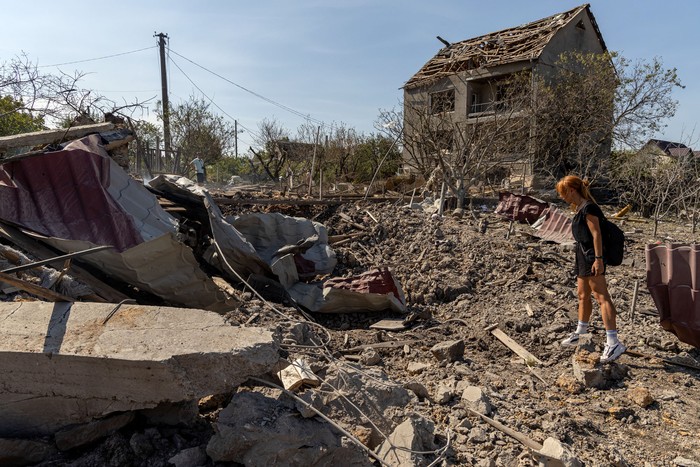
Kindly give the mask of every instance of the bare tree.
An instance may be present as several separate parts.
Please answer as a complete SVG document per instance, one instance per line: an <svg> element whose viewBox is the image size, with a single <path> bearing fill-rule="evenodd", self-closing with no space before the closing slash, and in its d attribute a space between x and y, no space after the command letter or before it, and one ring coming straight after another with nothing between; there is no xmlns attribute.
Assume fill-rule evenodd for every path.
<svg viewBox="0 0 700 467"><path fill-rule="evenodd" d="M81 88L80 83L86 73L76 71L71 74L59 70L57 74L41 73L38 67L25 53L6 62L0 63L0 95L9 96L23 103L23 107L16 110L30 113L36 118L43 118L47 123L56 126L66 126L76 122L103 121L106 114L119 115L131 118L135 112L144 111L147 101L130 103L126 102L119 104L91 90Z"/></svg>
<svg viewBox="0 0 700 467"><path fill-rule="evenodd" d="M529 81L526 77L518 75L508 80L501 80L492 86L499 86L500 99L490 108L466 120L456 119L419 99L405 106L406 111L404 145L412 167L427 171L429 167L437 167L440 180L457 200L457 207L461 209L470 186L486 183L490 177L504 178L515 164L521 166L528 157L527 137L530 126L529 109Z"/></svg>

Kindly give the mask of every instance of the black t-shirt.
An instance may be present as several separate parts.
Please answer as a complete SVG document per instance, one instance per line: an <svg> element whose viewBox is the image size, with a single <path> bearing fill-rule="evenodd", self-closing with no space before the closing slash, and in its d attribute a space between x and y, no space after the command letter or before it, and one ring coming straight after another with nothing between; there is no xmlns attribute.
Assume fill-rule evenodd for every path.
<svg viewBox="0 0 700 467"><path fill-rule="evenodd" d="M605 217L599 206L595 203L587 200L578 211L574 217L572 223L572 231L574 238L580 245L584 252L594 249L593 238L586 221L586 216L589 214L593 215L599 218L599 223L602 229L603 220Z"/></svg>

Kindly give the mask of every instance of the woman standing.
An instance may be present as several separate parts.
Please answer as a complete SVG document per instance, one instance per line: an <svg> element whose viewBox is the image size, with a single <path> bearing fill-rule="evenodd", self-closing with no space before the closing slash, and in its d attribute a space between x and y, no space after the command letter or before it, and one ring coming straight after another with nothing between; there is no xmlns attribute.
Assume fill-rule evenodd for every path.
<svg viewBox="0 0 700 467"><path fill-rule="evenodd" d="M599 304L602 318L606 331L606 344L599 362L606 363L615 360L626 351L626 347L617 339L616 312L609 293L605 277L606 264L603 254L603 237L601 227L604 215L589 191L589 182L573 175L569 175L562 178L555 187L560 197L577 210L571 226L576 243L576 267L578 303L578 325L576 331L562 341L562 345L573 346L577 344L580 335L588 332L588 325L592 312L591 293Z"/></svg>

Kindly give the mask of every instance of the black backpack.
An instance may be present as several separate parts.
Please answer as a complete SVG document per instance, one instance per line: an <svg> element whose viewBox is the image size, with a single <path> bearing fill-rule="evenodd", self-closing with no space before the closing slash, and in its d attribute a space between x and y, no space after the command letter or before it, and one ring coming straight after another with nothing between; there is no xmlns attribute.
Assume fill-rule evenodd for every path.
<svg viewBox="0 0 700 467"><path fill-rule="evenodd" d="M617 266L621 264L624 256L625 240L624 232L614 223L604 219L604 225L602 229L603 237L603 241L604 257L607 265L613 266Z"/></svg>

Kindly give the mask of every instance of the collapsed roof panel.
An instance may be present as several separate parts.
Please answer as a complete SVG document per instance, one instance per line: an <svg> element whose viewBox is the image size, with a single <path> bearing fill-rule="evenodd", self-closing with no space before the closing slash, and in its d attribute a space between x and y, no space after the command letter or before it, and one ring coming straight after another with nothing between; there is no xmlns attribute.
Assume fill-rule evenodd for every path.
<svg viewBox="0 0 700 467"><path fill-rule="evenodd" d="M86 241L96 245L113 245L118 251L123 251L151 238L176 231L176 221L160 207L154 197L119 168L99 143L99 135L92 135L69 144L62 150L6 163L0 166L0 218L47 236L60 238Z"/></svg>

